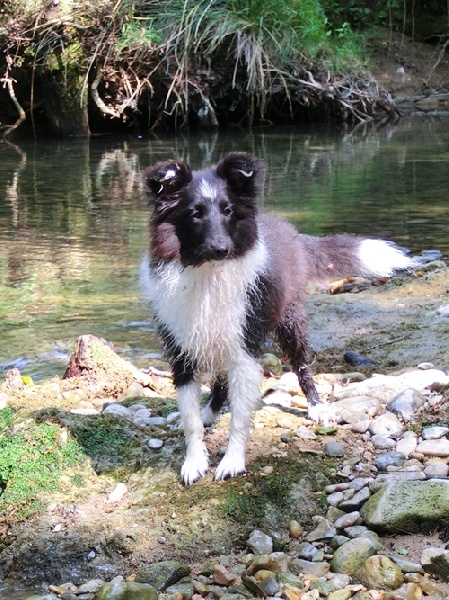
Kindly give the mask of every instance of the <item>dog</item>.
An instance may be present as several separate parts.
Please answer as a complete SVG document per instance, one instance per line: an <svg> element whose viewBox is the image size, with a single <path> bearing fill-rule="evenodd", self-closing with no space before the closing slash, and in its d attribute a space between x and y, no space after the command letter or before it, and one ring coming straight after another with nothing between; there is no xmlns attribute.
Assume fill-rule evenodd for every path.
<svg viewBox="0 0 449 600"><path fill-rule="evenodd" d="M289 222L270 214L259 214L257 202L260 191L263 162L245 153L233 152L224 156L216 166L195 172L184 162L176 160L157 163L144 172L144 182L153 201L153 209L149 223L150 237L148 254L142 259L140 277L144 295L152 308L172 370L187 451L180 474L185 484L191 484L206 474L209 468L208 454L204 441L204 426L210 425L224 403L228 400L231 411L230 434L227 450L215 471L214 480L224 480L244 473L246 448L253 411L259 400L263 371L257 359L260 349L268 334L274 332L282 351L288 358L308 403L308 416L315 422L326 422L326 405L319 398L308 362L308 339L304 292L309 281L332 279L351 275L390 276L397 269L409 269L412 261L391 242L342 234L320 238L299 233ZM210 399L201 411L201 376L206 372L213 374Z"/></svg>

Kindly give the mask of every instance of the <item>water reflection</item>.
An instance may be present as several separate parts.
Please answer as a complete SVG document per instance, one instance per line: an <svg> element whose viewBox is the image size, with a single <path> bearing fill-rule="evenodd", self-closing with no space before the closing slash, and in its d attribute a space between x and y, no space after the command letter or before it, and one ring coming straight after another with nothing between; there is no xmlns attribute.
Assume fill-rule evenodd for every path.
<svg viewBox="0 0 449 600"><path fill-rule="evenodd" d="M159 139L137 140L43 141L19 144L0 143L0 370L15 366L37 378L62 373L74 342L79 334L92 333L111 340L125 357L140 365L156 359L159 347L137 290L137 263L146 244L147 203L141 191L141 171L151 163L171 157L183 159L197 169L208 165L228 150L243 150L263 158L267 165L262 203L266 209L283 213L305 232L319 234L345 231L387 237L417 251L434 246L449 254L447 196L449 173L449 118L402 119L397 125L378 128L365 126L346 132L323 128L297 131L269 130Z"/></svg>

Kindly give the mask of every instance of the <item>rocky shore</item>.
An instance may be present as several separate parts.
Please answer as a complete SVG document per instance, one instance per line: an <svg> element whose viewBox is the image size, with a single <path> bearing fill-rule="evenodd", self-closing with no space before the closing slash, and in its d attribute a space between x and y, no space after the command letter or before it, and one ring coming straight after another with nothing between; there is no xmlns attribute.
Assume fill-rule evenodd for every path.
<svg viewBox="0 0 449 600"><path fill-rule="evenodd" d="M449 275L443 263L434 264L408 280L368 289L356 296L361 305L369 298L396 296L396 303L382 317L387 324L398 313L397 298L420 307L430 340L434 320L443 346L425 354L415 345L416 362L405 366L389 352L390 369L379 367L380 350L369 358L350 352L346 371L328 372L315 368L317 384L321 395L331 401L336 425L320 428L306 418L305 402L291 373L285 372L279 359L269 353L263 358L266 371L263 400L255 415L246 476L216 484L209 475L195 485L183 488L178 477L183 451L170 377L154 369L144 375L118 357L109 346L93 337L83 341L83 352L74 353L72 377L35 386L15 372L9 373L0 388L1 413L9 410L13 416L1 439L14 438L42 423L52 427L52 445L64 449L72 438L79 444L83 455L64 468L61 485L39 491L40 508L17 516L20 506L2 505L0 560L0 572L8 586L0 597L33 600L101 600L282 598L286 600L377 600L414 600L449 597L449 439L449 378L444 361L446 328L444 295ZM223 451L229 417L226 411L208 431L206 440L214 466ZM11 460L8 475L0 462L1 500L13 482L14 466ZM345 291L361 291L362 281L347 281ZM44 592L12 594L13 590L43 588ZM402 311L400 325L405 330Z"/></svg>

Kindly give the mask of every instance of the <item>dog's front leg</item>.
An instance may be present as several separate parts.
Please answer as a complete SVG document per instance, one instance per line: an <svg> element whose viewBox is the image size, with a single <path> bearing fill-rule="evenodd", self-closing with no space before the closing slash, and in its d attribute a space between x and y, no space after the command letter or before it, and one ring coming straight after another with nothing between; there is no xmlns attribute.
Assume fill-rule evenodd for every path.
<svg viewBox="0 0 449 600"><path fill-rule="evenodd" d="M214 480L222 480L242 474L246 471L246 463L245 459L246 449L253 412L260 397L260 388L263 377L263 370L257 361L242 350L230 367L228 372L229 400L231 411L230 433L228 447L224 456L217 468L214 476Z"/></svg>
<svg viewBox="0 0 449 600"><path fill-rule="evenodd" d="M186 485L191 484L206 474L209 466L207 450L204 441L204 429L200 407L201 387L199 382L192 380L191 382L178 386L177 395L179 409L185 438L186 450L186 456L181 471L181 477Z"/></svg>

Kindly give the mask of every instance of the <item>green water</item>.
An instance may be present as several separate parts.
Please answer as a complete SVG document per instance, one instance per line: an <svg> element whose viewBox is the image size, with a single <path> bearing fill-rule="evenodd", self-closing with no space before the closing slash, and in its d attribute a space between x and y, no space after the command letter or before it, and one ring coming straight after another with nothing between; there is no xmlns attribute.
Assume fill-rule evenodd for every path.
<svg viewBox="0 0 449 600"><path fill-rule="evenodd" d="M183 158L195 168L206 166L230 150L244 150L264 159L267 165L264 193L261 202L264 208L284 214L304 232L319 235L341 231L386 237L417 252L434 247L449 256L449 210L449 118L402 119L395 127L367 128L349 132L313 128L309 130L267 130L159 139L93 139L89 141L43 141L16 144L0 143L0 375L13 366L37 380L63 374L78 335L92 333L113 342L119 353L139 366L158 363L159 347L152 324L139 297L136 268L147 241L148 207L141 190L141 171L155 161L173 157Z"/></svg>

